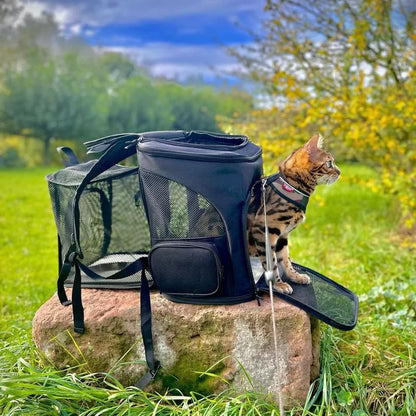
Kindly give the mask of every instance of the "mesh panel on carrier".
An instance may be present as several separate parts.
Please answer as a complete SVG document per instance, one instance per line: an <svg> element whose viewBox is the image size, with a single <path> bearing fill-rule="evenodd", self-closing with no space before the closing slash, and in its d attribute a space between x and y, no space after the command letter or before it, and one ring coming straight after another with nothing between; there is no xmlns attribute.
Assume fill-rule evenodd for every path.
<svg viewBox="0 0 416 416"><path fill-rule="evenodd" d="M143 190L146 196L146 200L150 222L150 228L152 239L154 243L160 240L177 239L189 239L215 237L225 236L225 226L220 215L216 209L203 195L199 194L179 183L156 174L142 170L141 175L143 186Z"/></svg>
<svg viewBox="0 0 416 416"><path fill-rule="evenodd" d="M312 282L308 285L297 284L290 281L281 269L282 280L288 282L291 286L293 290L292 294L288 295L281 293L274 289L273 291L275 295L304 310L328 324L339 329L348 330L354 328L357 322L358 314L358 297L351 291L323 275L313 270L298 264L292 263L294 267L298 272L307 274ZM268 287L263 274L257 284L259 290L268 293ZM252 258L252 264L254 263Z"/></svg>
<svg viewBox="0 0 416 416"><path fill-rule="evenodd" d="M82 263L94 273L106 278L125 267L149 251L150 241L148 224L141 197L137 176L137 168L129 168L119 165L115 165L100 175L86 187L81 196L79 204L80 214L80 246L83 254ZM72 242L72 236L73 198L78 187L96 161L91 161L86 163L71 166L47 176L49 190L60 243L60 265ZM82 277L82 286L121 288L136 287L140 286L140 272L117 280L110 280L98 283L94 277L89 276L83 272ZM73 285L73 272L66 281L66 285Z"/></svg>

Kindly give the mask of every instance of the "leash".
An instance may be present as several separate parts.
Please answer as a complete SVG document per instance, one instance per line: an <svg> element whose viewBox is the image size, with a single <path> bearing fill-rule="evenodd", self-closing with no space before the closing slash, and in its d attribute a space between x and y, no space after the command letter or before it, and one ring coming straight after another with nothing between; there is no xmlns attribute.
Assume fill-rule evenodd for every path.
<svg viewBox="0 0 416 416"><path fill-rule="evenodd" d="M267 179L262 179L262 190L264 213L265 235L266 264L265 279L267 285L268 283L271 308L272 323L274 344L275 362L276 372L278 376L278 381L277 385L278 391L279 411L280 415L284 416L284 404L282 392L282 378L280 372L281 369L278 351L274 306L273 285L275 281L273 270L273 265L271 247L267 222L267 218L266 199L265 192L267 183Z"/></svg>

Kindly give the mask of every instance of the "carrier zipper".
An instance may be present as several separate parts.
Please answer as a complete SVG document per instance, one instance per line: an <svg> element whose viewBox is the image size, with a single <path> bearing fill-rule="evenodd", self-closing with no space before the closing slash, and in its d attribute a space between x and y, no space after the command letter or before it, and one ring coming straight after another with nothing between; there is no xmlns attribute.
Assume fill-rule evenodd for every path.
<svg viewBox="0 0 416 416"><path fill-rule="evenodd" d="M181 152L176 152L172 150L152 149L146 149L139 145L145 142L156 141L165 144L181 147L187 145L181 142L165 141L161 140L140 138L138 142L138 148L141 152L156 156L160 156L170 158L186 159L202 161L207 161L205 160L222 162L225 160L229 163L237 163L247 161L255 161L262 153L261 149L255 154L251 156L236 155L229 153L223 156L207 154L188 154ZM224 150L225 146L219 146L219 148L190 145L187 146L197 149L220 150ZM229 149L225 149L230 151L234 148L230 147Z"/></svg>
<svg viewBox="0 0 416 416"><path fill-rule="evenodd" d="M220 137L224 139L232 140L236 140L236 138L241 138L241 143L233 145L231 144L222 144L224 145L216 144L206 144L200 143L184 142L183 140L190 136L190 134L183 136L179 136L176 138L165 139L159 138L153 138L144 136L140 136L137 141L138 143L151 142L155 142L167 144L171 144L175 146L182 146L192 148L210 149L217 150L232 150L240 148L245 146L249 141L246 136L233 136L216 134L216 135L205 133L208 137L209 136L213 138Z"/></svg>

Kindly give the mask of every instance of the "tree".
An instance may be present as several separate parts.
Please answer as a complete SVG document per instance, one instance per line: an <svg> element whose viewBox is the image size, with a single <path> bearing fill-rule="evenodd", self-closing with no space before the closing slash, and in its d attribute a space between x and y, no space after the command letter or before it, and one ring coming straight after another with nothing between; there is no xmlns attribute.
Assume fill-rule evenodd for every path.
<svg viewBox="0 0 416 416"><path fill-rule="evenodd" d="M76 38L67 39L60 35L58 27L51 15L45 14L38 18L28 16L17 26L12 24L19 12L17 7L0 6L5 10L0 10L3 14L0 20L0 33L3 41L1 45L3 58L0 68L0 127L3 132L32 137L43 142L43 159L45 164L49 164L49 151L50 143L53 138L66 139L80 139L98 135L105 130L105 103L103 99L107 76L105 71L100 70L94 51L82 41Z"/></svg>
<svg viewBox="0 0 416 416"><path fill-rule="evenodd" d="M344 153L344 157L352 157L380 168L385 188L397 194L402 204L403 217L409 226L416 221L416 82L415 78L416 60L416 11L406 7L401 1L382 0L268 0L265 11L264 34L255 38L254 44L248 48L232 52L245 66L250 77L261 84L271 106L252 115L251 123L235 126L257 132L272 156L278 152L277 139L284 146L298 144L289 139L295 137L300 141L309 135L308 130L319 130L331 137L336 148ZM264 130L258 133L259 122Z"/></svg>
<svg viewBox="0 0 416 416"><path fill-rule="evenodd" d="M51 15L44 14L38 18L27 16L18 26L14 24L20 12L19 7L11 0L12 7L0 5L0 35L4 42L0 42L0 49L3 58L0 62L0 131L35 138L43 143L43 161L48 165L50 143L53 138L80 140L118 132L172 129L185 129L218 130L218 115L229 116L251 108L251 98L246 94L234 91L218 91L213 88L197 86L184 86L152 77L130 59L118 53L95 50L80 39L62 36L56 23Z"/></svg>
<svg viewBox="0 0 416 416"><path fill-rule="evenodd" d="M109 132L125 132L159 130L167 129L171 128L173 117L167 104L165 99L159 94L157 89L149 76L142 75L136 75L116 84L109 93L108 100L109 104L108 119Z"/></svg>
<svg viewBox="0 0 416 416"><path fill-rule="evenodd" d="M252 107L252 97L240 91L218 91L211 87L203 86L184 86L174 83L163 83L158 85L158 89L161 95L165 97L173 117L172 129L198 130L217 131L221 129L218 123L218 117L231 117L237 113L249 111Z"/></svg>
<svg viewBox="0 0 416 416"><path fill-rule="evenodd" d="M141 75L143 74L143 70L138 67L131 59L118 53L114 52L105 52L100 55L98 64L104 72L108 73L112 82L117 85L134 76Z"/></svg>
<svg viewBox="0 0 416 416"><path fill-rule="evenodd" d="M87 68L78 55L69 53L62 56L58 59L52 59L48 52L40 48L33 48L30 56L21 64L20 70L6 72L3 77L3 92L0 96L0 121L3 131L33 137L43 142L43 159L46 166L49 162L49 151L50 143L53 138L83 139L103 132L104 116L99 110L100 102L100 92L98 86L94 84L94 76Z"/></svg>

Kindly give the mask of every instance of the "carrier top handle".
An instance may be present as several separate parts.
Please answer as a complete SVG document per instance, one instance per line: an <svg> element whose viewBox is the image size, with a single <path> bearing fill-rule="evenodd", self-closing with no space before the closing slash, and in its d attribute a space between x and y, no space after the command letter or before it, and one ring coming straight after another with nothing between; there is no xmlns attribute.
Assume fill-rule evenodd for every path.
<svg viewBox="0 0 416 416"><path fill-rule="evenodd" d="M65 146L57 147L57 151L60 156L65 167L73 166L79 164L79 162L75 154L71 148Z"/></svg>

